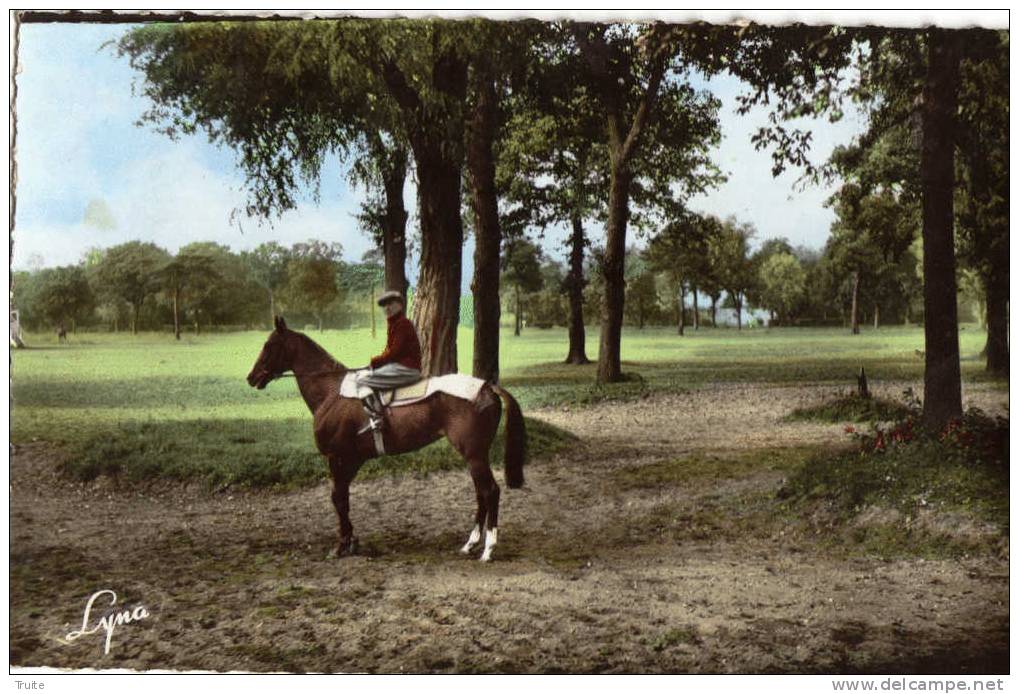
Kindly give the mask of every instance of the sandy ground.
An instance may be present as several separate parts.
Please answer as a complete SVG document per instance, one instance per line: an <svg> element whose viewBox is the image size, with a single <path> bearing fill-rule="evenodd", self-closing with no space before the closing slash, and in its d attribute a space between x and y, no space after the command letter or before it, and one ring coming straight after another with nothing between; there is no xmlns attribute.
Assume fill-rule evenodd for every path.
<svg viewBox="0 0 1019 694"><path fill-rule="evenodd" d="M177 486L124 493L102 483L84 487L62 481L52 472L55 453L43 444L19 447L11 459L11 663L20 666L200 670L413 672L1006 672L1008 668L1008 558L984 556L953 560L883 560L845 553L770 523L756 526L753 508L780 488L781 473L767 469L748 475L648 486L620 484L628 471L695 453L725 456L742 449L846 443L841 426L780 422L792 408L822 400L832 388L721 386L679 396L653 396L639 402L527 413L575 432L582 441L562 454L528 465L525 490L504 490L497 561L486 565L457 553L470 527L475 494L466 470L417 478L354 482L350 506L362 553L342 560L327 559L337 527L326 484L294 493L208 493ZM144 608L148 617L115 626L107 655L103 631L70 640L91 594L105 589L117 592L117 606L98 598L90 627L111 610ZM966 403L1001 412L1007 394L970 388ZM898 395L905 384L888 384L887 393Z"/></svg>

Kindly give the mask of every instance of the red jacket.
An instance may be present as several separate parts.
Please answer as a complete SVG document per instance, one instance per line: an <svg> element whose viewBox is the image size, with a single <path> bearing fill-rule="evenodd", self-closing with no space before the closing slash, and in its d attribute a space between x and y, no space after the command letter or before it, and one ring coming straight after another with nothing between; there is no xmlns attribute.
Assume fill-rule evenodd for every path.
<svg viewBox="0 0 1019 694"><path fill-rule="evenodd" d="M414 327L411 322L402 312L388 318L387 344L383 353L371 359L370 364L373 369L388 363L399 363L406 367L421 370L421 347Z"/></svg>

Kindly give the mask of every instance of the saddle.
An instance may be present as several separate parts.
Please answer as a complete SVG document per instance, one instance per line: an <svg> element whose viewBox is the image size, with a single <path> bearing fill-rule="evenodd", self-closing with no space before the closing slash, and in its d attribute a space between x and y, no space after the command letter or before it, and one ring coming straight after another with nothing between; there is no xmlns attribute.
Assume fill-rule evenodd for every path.
<svg viewBox="0 0 1019 694"><path fill-rule="evenodd" d="M440 392L472 402L476 400L486 381L464 374L448 374L443 376L424 378L413 384L392 389L375 391L384 407L398 407L417 403ZM341 397L362 399L371 395L373 389L357 386L357 377L369 369L362 369L347 372L340 383L339 393Z"/></svg>
<svg viewBox="0 0 1019 694"><path fill-rule="evenodd" d="M339 395L343 397L361 400L369 416L369 423L358 432L360 434L368 431L372 432L376 449L380 455L385 453L382 435L382 424L386 409L414 404L423 401L440 392L472 402L476 401L485 381L465 374L448 374L443 376L424 378L415 383L394 389L376 390L366 386L358 386L357 377L370 369L360 369L347 372L339 384ZM374 413L367 404L375 398L380 411Z"/></svg>

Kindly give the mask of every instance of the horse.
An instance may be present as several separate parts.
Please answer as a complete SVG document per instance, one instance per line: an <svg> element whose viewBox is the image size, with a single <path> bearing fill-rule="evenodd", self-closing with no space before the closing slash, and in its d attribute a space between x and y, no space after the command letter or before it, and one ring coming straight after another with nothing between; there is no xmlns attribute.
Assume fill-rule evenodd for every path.
<svg viewBox="0 0 1019 694"><path fill-rule="evenodd" d="M474 403L439 391L419 402L388 408L383 435L384 451L396 454L416 450L445 436L466 461L475 486L477 507L472 530L460 551L469 555L480 542L484 530L485 544L479 560L489 562L498 540L498 521L500 490L489 464L489 450L496 434L504 401L507 414L504 465L505 483L510 488L521 488L524 482L523 467L526 449L526 435L521 408L511 394L494 383L485 381ZM348 369L305 334L288 329L283 317L276 317L274 329L263 346L247 378L248 385L260 390L287 372L293 372L302 396L313 416L313 432L318 451L327 458L332 480L331 498L339 521L338 544L331 554L337 558L356 553L358 546L349 514L349 486L363 463L377 454L371 430L366 430L367 417L360 399L340 396L339 385Z"/></svg>

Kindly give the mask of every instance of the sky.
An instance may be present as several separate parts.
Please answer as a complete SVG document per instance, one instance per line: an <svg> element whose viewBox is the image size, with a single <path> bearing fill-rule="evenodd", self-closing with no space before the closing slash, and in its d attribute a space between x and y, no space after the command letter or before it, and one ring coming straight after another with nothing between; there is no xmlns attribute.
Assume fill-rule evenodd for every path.
<svg viewBox="0 0 1019 694"><path fill-rule="evenodd" d="M26 269L78 263L90 246L106 247L132 239L150 240L171 251L196 240L213 240L239 251L272 239L287 245L312 238L341 242L347 260L357 260L372 245L353 219L364 193L347 186L339 161L329 161L323 172L319 202L307 190L296 208L268 226L232 212L245 206L244 182L232 150L210 144L203 133L174 140L136 123L150 104L134 92L140 76L108 45L129 30L130 25L26 24L21 27L17 102L16 193L13 268ZM803 189L794 185L802 172L795 169L773 179L769 151L755 151L750 136L767 118L762 108L742 117L735 112L735 99L744 87L734 78L715 78L704 85L721 100L720 123L723 139L711 156L729 178L725 184L688 202L695 211L752 222L758 230L757 242L783 236L794 245L823 247L834 215L823 203L833 190L814 186ZM849 143L865 126L863 117L852 112L839 123L805 122L815 134L811 160L822 162L836 145ZM565 231L550 230L543 243L550 257L563 259ZM468 238L464 253L464 289L471 283L473 245ZM413 186L409 182L406 194L408 209L414 209ZM412 281L416 276L416 257L407 265ZM590 235L597 240L601 230L592 223Z"/></svg>

